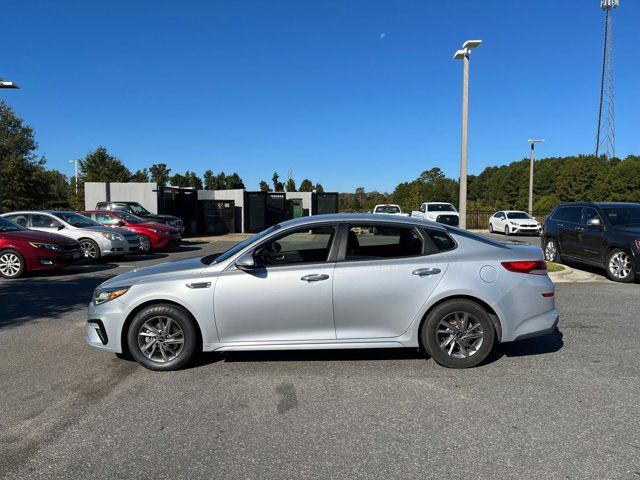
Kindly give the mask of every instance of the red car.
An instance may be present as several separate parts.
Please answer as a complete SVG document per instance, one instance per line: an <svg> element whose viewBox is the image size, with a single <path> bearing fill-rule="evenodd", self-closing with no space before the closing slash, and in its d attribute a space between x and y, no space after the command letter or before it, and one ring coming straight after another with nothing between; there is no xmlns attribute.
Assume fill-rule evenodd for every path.
<svg viewBox="0 0 640 480"><path fill-rule="evenodd" d="M23 227L5 218L0 217L0 276L9 279L18 278L26 271L47 270L57 268L81 261L84 257L80 245L77 241L61 235L31 230Z"/></svg>
<svg viewBox="0 0 640 480"><path fill-rule="evenodd" d="M127 212L117 211L92 210L79 212L79 213L92 219L105 226L124 228L133 231L139 235L140 247L141 252L147 253L170 246L174 246L179 244L181 239L181 234L179 229L170 226L148 221Z"/></svg>

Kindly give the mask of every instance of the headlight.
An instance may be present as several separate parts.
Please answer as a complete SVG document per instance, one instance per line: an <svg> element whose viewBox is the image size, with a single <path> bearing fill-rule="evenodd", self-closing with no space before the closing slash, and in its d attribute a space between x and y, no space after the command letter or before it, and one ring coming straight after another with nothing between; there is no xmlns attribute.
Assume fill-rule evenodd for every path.
<svg viewBox="0 0 640 480"><path fill-rule="evenodd" d="M93 301L94 305L99 305L106 302L117 298L123 295L128 291L130 287L122 287L102 288L98 287L93 294Z"/></svg>
<svg viewBox="0 0 640 480"><path fill-rule="evenodd" d="M42 243L34 242L29 242L29 246L30 245L35 248L51 250L60 250L59 246L55 244Z"/></svg>
<svg viewBox="0 0 640 480"><path fill-rule="evenodd" d="M117 233L107 232L103 232L101 235L106 238L110 240L115 240L124 241L124 237Z"/></svg>
<svg viewBox="0 0 640 480"><path fill-rule="evenodd" d="M150 231L160 234L165 233L163 230L153 229L154 228L149 228Z"/></svg>

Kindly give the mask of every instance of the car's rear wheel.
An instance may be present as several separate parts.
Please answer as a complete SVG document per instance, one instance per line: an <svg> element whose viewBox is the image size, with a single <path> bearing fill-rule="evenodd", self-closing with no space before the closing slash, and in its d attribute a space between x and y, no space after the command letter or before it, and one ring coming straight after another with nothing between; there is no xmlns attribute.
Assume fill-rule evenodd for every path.
<svg viewBox="0 0 640 480"><path fill-rule="evenodd" d="M24 259L20 253L14 250L5 250L0 253L0 274L3 278L12 279L20 277L24 272L26 268L26 264Z"/></svg>
<svg viewBox="0 0 640 480"><path fill-rule="evenodd" d="M439 305L430 312L423 324L420 332L422 343L428 354L439 364L449 368L467 368L475 366L484 361L494 347L496 336L493 324L487 312L478 304L469 300L462 299L447 301Z"/></svg>
<svg viewBox="0 0 640 480"><path fill-rule="evenodd" d="M101 254L100 249L96 242L90 239L82 239L79 241L81 249L84 253L85 259L89 261L95 261L101 258Z"/></svg>
<svg viewBox="0 0 640 480"><path fill-rule="evenodd" d="M558 250L558 246L556 240L552 238L547 238L545 242L544 252L545 260L551 262L559 263L560 259Z"/></svg>
<svg viewBox="0 0 640 480"><path fill-rule="evenodd" d="M634 280L634 273L632 260L628 253L621 249L616 248L611 250L608 255L606 261L606 270L609 278L614 281L623 283L627 283Z"/></svg>
<svg viewBox="0 0 640 480"><path fill-rule="evenodd" d="M137 362L151 370L176 370L184 366L191 360L195 353L198 339L197 331L190 316L184 309L172 304L157 304L145 308L136 315L129 326L127 334L127 343L130 353Z"/></svg>
<svg viewBox="0 0 640 480"><path fill-rule="evenodd" d="M152 248L152 244L151 241L148 236L144 235L140 234L142 235L139 235L139 247L141 252L143 253L147 253L151 252Z"/></svg>

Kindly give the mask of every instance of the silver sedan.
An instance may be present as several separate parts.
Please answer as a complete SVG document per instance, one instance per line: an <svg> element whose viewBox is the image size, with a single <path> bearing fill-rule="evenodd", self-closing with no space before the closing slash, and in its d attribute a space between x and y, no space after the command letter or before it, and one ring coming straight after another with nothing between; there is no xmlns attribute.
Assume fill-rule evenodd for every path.
<svg viewBox="0 0 640 480"><path fill-rule="evenodd" d="M324 215L292 220L273 226L220 254L155 265L112 278L96 289L89 307L86 342L92 346L120 354L129 354L145 367L155 370L174 370L187 364L200 351L389 348L403 347L420 348L441 365L460 369L481 364L497 342L506 342L554 331L558 322L553 288L540 247L495 242L458 228L417 219L383 215Z"/></svg>

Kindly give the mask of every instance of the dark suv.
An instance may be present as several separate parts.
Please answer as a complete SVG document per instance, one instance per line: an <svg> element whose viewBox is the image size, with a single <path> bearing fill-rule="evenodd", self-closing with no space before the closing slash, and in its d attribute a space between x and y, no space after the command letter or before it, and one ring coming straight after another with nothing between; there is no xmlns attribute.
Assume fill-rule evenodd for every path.
<svg viewBox="0 0 640 480"><path fill-rule="evenodd" d="M171 226L179 229L183 234L185 229L182 220L178 217L168 215L154 214L150 212L137 202L123 201L111 201L109 202L98 202L96 206L96 210L107 210L127 212L149 221L155 222Z"/></svg>
<svg viewBox="0 0 640 480"><path fill-rule="evenodd" d="M566 259L603 267L610 279L619 282L631 282L640 272L640 203L603 203L580 202L563 204L555 208L543 224L542 245L546 260L556 262Z"/></svg>

